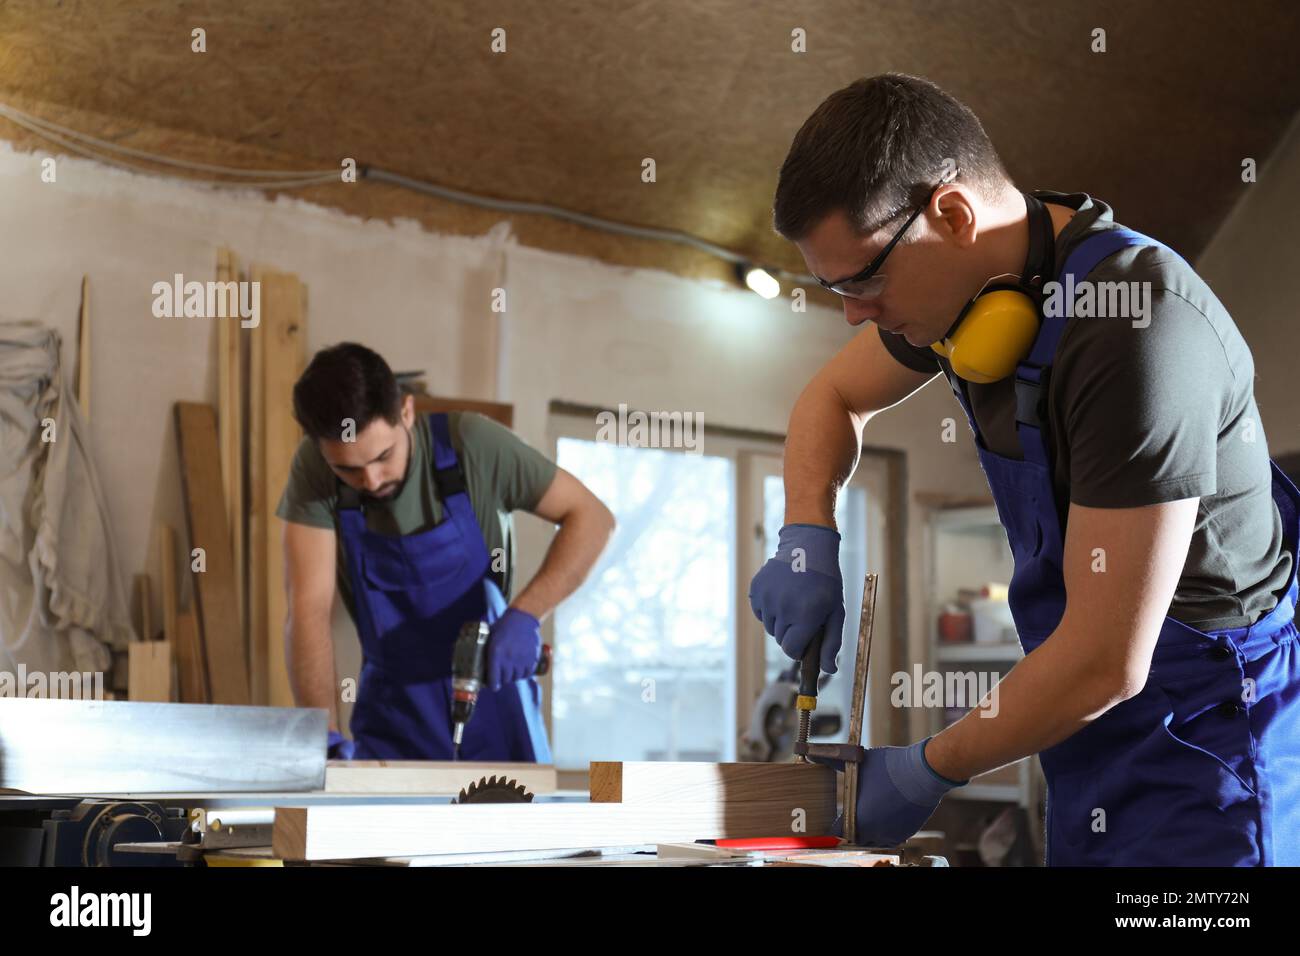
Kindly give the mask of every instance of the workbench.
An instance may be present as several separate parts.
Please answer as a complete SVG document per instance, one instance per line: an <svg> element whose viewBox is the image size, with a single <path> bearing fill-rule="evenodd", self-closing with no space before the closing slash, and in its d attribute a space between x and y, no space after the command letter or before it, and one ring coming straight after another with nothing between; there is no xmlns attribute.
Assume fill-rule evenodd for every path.
<svg viewBox="0 0 1300 956"><path fill-rule="evenodd" d="M0 700L0 864L61 866L328 865L395 866L500 865L628 866L769 865L871 866L945 863L922 841L909 848L822 847L769 850L731 849L700 841L768 837L814 838L830 833L837 813L835 771L811 763L592 763L589 791L560 791L553 768L538 765L411 762L329 762L325 761L325 712L311 709L57 700Z"/></svg>

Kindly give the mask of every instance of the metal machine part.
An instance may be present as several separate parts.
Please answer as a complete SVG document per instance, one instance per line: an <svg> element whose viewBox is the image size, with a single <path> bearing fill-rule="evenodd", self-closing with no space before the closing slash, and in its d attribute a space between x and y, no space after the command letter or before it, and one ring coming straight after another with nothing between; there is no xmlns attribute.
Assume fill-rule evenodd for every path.
<svg viewBox="0 0 1300 956"><path fill-rule="evenodd" d="M176 808L166 808L159 804L146 802L86 800L70 810L55 810L43 824L44 842L41 858L42 865L86 867L179 865L179 860L160 860L124 850L123 845L146 843L153 844L179 841L187 825L183 812Z"/></svg>
<svg viewBox="0 0 1300 956"><path fill-rule="evenodd" d="M493 803L533 803L534 795L516 781L505 777L491 776L473 782L459 792L458 796L451 801L454 804Z"/></svg>
<svg viewBox="0 0 1300 956"><path fill-rule="evenodd" d="M793 665L783 671L763 689L753 709L750 722L738 743L738 759L749 762L783 762L792 759L796 728L796 699L798 695L797 670ZM833 735L839 733L843 725L842 715L836 711L825 711L812 714L810 736L817 737ZM831 675L823 674L819 680L820 688L831 680Z"/></svg>
<svg viewBox="0 0 1300 956"><path fill-rule="evenodd" d="M245 792L311 790L324 788L328 714L322 709L21 698L0 698L0 788L39 794L139 794L149 792Z"/></svg>

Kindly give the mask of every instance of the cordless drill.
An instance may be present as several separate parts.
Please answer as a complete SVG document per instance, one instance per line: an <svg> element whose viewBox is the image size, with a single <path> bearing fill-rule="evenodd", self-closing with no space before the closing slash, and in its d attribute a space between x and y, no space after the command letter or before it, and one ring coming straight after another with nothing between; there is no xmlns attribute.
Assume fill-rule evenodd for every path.
<svg viewBox="0 0 1300 956"><path fill-rule="evenodd" d="M470 720L481 689L486 680L487 662L487 647L490 631L488 622L480 620L471 620L462 625L453 651L453 696L451 714L453 725L453 759L458 759L465 726ZM540 677L549 671L551 659L551 646L543 644L535 674Z"/></svg>

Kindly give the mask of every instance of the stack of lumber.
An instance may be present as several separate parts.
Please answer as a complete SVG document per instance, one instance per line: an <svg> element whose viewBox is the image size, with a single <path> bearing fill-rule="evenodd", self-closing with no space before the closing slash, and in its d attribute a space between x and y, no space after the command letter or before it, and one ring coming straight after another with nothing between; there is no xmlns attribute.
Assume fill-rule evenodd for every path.
<svg viewBox="0 0 1300 956"><path fill-rule="evenodd" d="M283 630L286 610L280 549L281 522L274 515L301 433L292 415L291 388L305 365L306 289L295 276L254 266L246 275L233 252L222 248L217 255L217 282L237 283L243 279L259 284L259 321L246 327L236 309L212 320L216 325L217 404L176 402L174 411L187 549L178 550L175 529L163 525L158 539L163 615L162 640L154 647L131 648L132 699L173 700L198 703L294 705L284 661ZM187 575L193 598L187 610L179 610ZM143 624L143 644L153 637L152 626Z"/></svg>

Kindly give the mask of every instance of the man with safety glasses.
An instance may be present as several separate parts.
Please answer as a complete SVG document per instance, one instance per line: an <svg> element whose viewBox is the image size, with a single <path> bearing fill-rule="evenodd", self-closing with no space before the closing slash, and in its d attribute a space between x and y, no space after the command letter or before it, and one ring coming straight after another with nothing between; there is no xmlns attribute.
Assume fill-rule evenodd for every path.
<svg viewBox="0 0 1300 956"><path fill-rule="evenodd" d="M1225 308L1185 261L1158 242L1115 223L1109 206L1085 194L1023 193L1012 182L978 120L967 108L926 80L891 74L861 80L830 96L800 128L782 168L775 198L775 228L796 243L820 284L839 294L850 325L874 322L834 356L804 389L791 414L785 456L786 513L777 551L750 583L751 609L792 659L821 638L821 669L834 673L845 616L834 509L838 490L853 473L867 422L943 373L966 416L1016 563L1008 599L1025 656L997 685L997 708L977 708L938 734L908 746L868 748L860 765L856 827L862 844L897 844L923 826L946 792L981 774L1038 752L1048 784L1047 863L1062 865L1300 865L1300 656L1294 623L1300 493L1270 460L1252 389L1253 357ZM1150 296L1145 320L1098 313L1094 294L1106 283L1124 283Z"/></svg>

